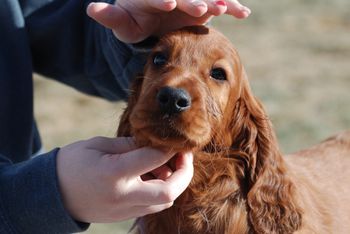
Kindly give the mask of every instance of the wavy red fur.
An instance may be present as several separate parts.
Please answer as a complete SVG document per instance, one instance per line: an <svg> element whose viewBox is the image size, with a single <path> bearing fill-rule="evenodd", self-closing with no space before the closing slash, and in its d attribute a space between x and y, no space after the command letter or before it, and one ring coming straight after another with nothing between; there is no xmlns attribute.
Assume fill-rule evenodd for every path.
<svg viewBox="0 0 350 234"><path fill-rule="evenodd" d="M154 234L203 233L223 234L264 233L268 234L279 233L348 233L350 229L350 143L350 132L343 133L307 150L295 154L282 157L271 123L261 104L252 94L246 74L236 51L231 44L223 35L212 29L204 27L189 27L163 36L154 48L145 67L143 75L135 79L132 85L128 105L121 119L118 136L134 136L139 144L162 148L172 146L174 150L181 151L191 149L194 153L195 174L190 186L175 202L172 207L159 213L139 218L136 222L134 231L138 233ZM185 89L191 96L191 108L177 115L166 116L160 112L156 97L159 90L164 86ZM224 69L227 80L217 80L209 76L212 68ZM155 53L163 53L167 60L164 66L155 66L152 59ZM343 191L338 194L339 186Z"/></svg>

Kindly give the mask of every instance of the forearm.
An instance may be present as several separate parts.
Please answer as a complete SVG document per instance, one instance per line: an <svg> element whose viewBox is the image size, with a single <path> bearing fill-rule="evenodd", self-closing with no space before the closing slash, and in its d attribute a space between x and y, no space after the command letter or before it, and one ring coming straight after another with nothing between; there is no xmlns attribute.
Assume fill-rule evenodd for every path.
<svg viewBox="0 0 350 234"><path fill-rule="evenodd" d="M45 233L71 233L81 231L87 228L88 224L76 223L65 210L62 202L56 174L56 159L57 149L53 151L22 163L12 164L6 160L4 156L1 157L0 172L0 233L26 233L30 234Z"/></svg>

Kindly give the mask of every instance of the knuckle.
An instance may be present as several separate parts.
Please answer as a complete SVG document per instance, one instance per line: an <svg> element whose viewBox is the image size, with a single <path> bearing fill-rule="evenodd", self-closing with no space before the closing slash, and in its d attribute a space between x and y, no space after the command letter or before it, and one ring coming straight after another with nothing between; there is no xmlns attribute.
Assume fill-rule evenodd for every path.
<svg viewBox="0 0 350 234"><path fill-rule="evenodd" d="M174 201L177 197L177 192L175 188L170 186L166 187L160 194L160 200L165 203L170 203L174 202Z"/></svg>
<svg viewBox="0 0 350 234"><path fill-rule="evenodd" d="M87 141L94 142L98 142L103 141L104 137L100 136L96 136L91 138Z"/></svg>
<svg viewBox="0 0 350 234"><path fill-rule="evenodd" d="M167 209L173 206L174 204L174 202L170 202L164 205L164 209Z"/></svg>
<svg viewBox="0 0 350 234"><path fill-rule="evenodd" d="M100 142L102 137L98 136L93 137L88 139L82 140L79 142L81 143L86 146L86 147L96 143L96 142Z"/></svg>

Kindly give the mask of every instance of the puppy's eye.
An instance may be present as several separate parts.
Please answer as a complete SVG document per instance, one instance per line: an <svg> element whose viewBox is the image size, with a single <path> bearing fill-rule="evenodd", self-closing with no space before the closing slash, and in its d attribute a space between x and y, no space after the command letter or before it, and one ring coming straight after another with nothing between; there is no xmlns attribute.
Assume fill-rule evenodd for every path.
<svg viewBox="0 0 350 234"><path fill-rule="evenodd" d="M226 80L227 78L225 70L221 68L213 68L210 73L210 76L215 79L218 80Z"/></svg>
<svg viewBox="0 0 350 234"><path fill-rule="evenodd" d="M164 54L160 53L156 53L153 57L153 64L157 66L164 66L167 62L167 58Z"/></svg>

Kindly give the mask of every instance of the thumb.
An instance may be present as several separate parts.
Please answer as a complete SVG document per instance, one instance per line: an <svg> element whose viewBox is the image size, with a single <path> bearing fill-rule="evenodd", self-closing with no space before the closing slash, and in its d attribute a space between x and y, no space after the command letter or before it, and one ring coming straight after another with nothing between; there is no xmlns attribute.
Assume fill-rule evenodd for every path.
<svg viewBox="0 0 350 234"><path fill-rule="evenodd" d="M102 25L107 28L113 30L113 34L121 41L125 43L136 43L141 41L148 36L138 24L138 22L134 19L132 15L123 8L118 5L113 5L106 3L98 2L100 3L90 3L87 8L87 15L89 16Z"/></svg>
<svg viewBox="0 0 350 234"><path fill-rule="evenodd" d="M129 137L119 137L115 138L99 137L95 137L88 140L86 140L84 144L88 147L88 148L97 150L101 152L112 154L122 154L131 151L135 150L139 148L136 144L133 138Z"/></svg>
<svg viewBox="0 0 350 234"><path fill-rule="evenodd" d="M88 5L87 10L87 15L94 19L95 20L102 25L110 29L112 29L116 28L120 25L125 24L126 20L130 19L126 11L119 7L111 4L101 2L97 3L93 2Z"/></svg>
<svg viewBox="0 0 350 234"><path fill-rule="evenodd" d="M174 152L169 151L165 152L154 148L146 147L142 147L144 148L139 148L131 151L120 154L114 154L115 164L119 166L117 168L120 174L131 176L140 176L149 172L163 165L168 161L174 156Z"/></svg>

